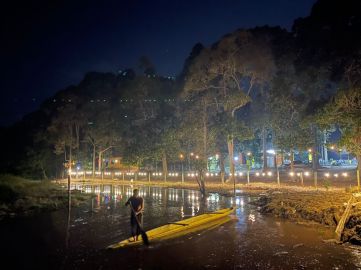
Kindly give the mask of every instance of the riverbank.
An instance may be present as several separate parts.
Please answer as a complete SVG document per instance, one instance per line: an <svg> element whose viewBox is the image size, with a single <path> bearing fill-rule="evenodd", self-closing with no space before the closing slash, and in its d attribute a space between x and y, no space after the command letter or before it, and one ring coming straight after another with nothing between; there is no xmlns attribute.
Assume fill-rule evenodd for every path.
<svg viewBox="0 0 361 270"><path fill-rule="evenodd" d="M42 211L54 210L66 207L68 204L68 194L65 189L58 185L49 181L40 181L30 180L10 175L0 175L0 219L7 217L11 217L31 214ZM78 192L72 192L72 199L71 201L72 205L76 206L87 200L91 195Z"/></svg>
<svg viewBox="0 0 361 270"><path fill-rule="evenodd" d="M345 211L348 202L353 193L338 191L322 191L318 190L310 191L300 191L296 192L291 190L269 190L261 195L259 199L252 203L259 207L259 211L264 214L271 214L275 216L291 220L298 223L318 223L335 229ZM340 238L341 242L349 242L357 245L361 245L361 204L359 198L352 205L349 215L345 221L345 226Z"/></svg>

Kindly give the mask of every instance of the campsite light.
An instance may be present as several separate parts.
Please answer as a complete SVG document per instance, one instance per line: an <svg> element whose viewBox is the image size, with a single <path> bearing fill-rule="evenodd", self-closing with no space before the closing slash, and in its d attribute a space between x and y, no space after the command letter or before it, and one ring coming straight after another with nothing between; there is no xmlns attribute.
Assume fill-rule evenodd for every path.
<svg viewBox="0 0 361 270"><path fill-rule="evenodd" d="M328 177L327 178L331 175L328 173L323 174L326 176L324 177Z"/></svg>
<svg viewBox="0 0 361 270"><path fill-rule="evenodd" d="M260 173L258 172L257 171L256 176L260 176Z"/></svg>
<svg viewBox="0 0 361 270"><path fill-rule="evenodd" d="M293 177L294 176L294 172L290 172L289 175Z"/></svg>
<svg viewBox="0 0 361 270"><path fill-rule="evenodd" d="M334 174L334 177L338 178L338 174L336 174L338 173Z"/></svg>
<svg viewBox="0 0 361 270"><path fill-rule="evenodd" d="M305 176L309 176L311 174L307 171L305 172L304 173Z"/></svg>
<svg viewBox="0 0 361 270"><path fill-rule="evenodd" d="M342 174L343 177L347 177L349 175L345 172L343 173Z"/></svg>
<svg viewBox="0 0 361 270"><path fill-rule="evenodd" d="M272 172L267 172L268 177L269 176L272 176Z"/></svg>

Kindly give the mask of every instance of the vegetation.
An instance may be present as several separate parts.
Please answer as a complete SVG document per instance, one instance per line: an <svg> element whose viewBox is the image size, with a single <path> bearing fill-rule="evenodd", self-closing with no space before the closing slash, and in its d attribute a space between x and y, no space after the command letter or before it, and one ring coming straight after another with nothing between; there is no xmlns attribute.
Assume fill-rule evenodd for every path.
<svg viewBox="0 0 361 270"><path fill-rule="evenodd" d="M58 185L50 182L28 180L23 178L10 175L0 175L0 218L7 216L11 216L29 214L37 211L58 209L67 206L68 202L68 193ZM88 198L88 195L77 193L72 196L72 204L76 205L84 201Z"/></svg>
<svg viewBox="0 0 361 270"><path fill-rule="evenodd" d="M103 161L112 156L121 156L123 162L150 170L162 168L165 179L169 170L184 161L193 170L191 153L195 153L202 162L197 161L197 169L200 173L200 184L210 156L218 155L222 181L225 176L225 168L229 167L231 181L234 174L234 151L245 153L249 152L267 167L266 157L267 143L272 142L273 148L282 153L289 153L293 164L293 152L312 149L313 168L317 170L319 157L318 146L324 145L330 131L339 129L341 133L340 144L360 159L360 47L360 9L356 0L344 4L340 1L318 0L308 17L296 20L291 31L267 26L250 29L240 29L226 35L209 47L197 43L186 60L183 70L177 78L163 77L156 73L156 68L145 55L140 58L136 72L131 68L114 73L89 72L79 84L60 91L42 104L38 111L28 115L21 121L1 132L1 145L7 155L1 155L1 171L38 179L57 178L64 177L65 169L77 170L103 171L107 165Z"/></svg>

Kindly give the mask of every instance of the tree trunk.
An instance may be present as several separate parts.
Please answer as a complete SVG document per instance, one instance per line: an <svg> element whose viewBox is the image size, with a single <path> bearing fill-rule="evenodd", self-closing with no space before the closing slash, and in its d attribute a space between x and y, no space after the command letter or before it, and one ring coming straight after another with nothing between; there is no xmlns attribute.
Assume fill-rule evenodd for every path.
<svg viewBox="0 0 361 270"><path fill-rule="evenodd" d="M48 180L48 178L46 172L46 171L42 165L41 164L42 175L43 173L43 178L44 180Z"/></svg>
<svg viewBox="0 0 361 270"><path fill-rule="evenodd" d="M264 172L267 168L267 154L266 149L267 151L266 146L266 130L264 126L262 129L262 140L263 156L263 170Z"/></svg>
<svg viewBox="0 0 361 270"><path fill-rule="evenodd" d="M168 171L167 162L167 158L166 153L163 149L162 158L162 166L164 178L165 182L167 179Z"/></svg>
<svg viewBox="0 0 361 270"><path fill-rule="evenodd" d="M99 151L98 158L98 172L101 172L102 168L102 151Z"/></svg>
<svg viewBox="0 0 361 270"><path fill-rule="evenodd" d="M94 143L93 145L93 150L92 165L92 176L93 180L95 176L95 170L96 154L96 147Z"/></svg>
<svg viewBox="0 0 361 270"><path fill-rule="evenodd" d="M202 119L203 125L203 153L204 163L206 167L207 171L208 170L208 166L207 149L207 138L208 134L207 123L207 110L206 101L203 100L203 115Z"/></svg>
<svg viewBox="0 0 361 270"><path fill-rule="evenodd" d="M219 156L220 168L220 172L221 180L222 184L224 184L225 178L225 167L223 154L220 152Z"/></svg>
<svg viewBox="0 0 361 270"><path fill-rule="evenodd" d="M291 171L294 171L294 152L292 148L290 151L290 161Z"/></svg>
<svg viewBox="0 0 361 270"><path fill-rule="evenodd" d="M319 165L318 156L317 145L318 147L317 131L317 127L314 125L312 129L313 129L314 143L312 151L312 167L314 171L318 169Z"/></svg>
<svg viewBox="0 0 361 270"><path fill-rule="evenodd" d="M230 180L231 182L234 181L234 143L233 136L229 136L227 143L228 149L229 158L230 168Z"/></svg>

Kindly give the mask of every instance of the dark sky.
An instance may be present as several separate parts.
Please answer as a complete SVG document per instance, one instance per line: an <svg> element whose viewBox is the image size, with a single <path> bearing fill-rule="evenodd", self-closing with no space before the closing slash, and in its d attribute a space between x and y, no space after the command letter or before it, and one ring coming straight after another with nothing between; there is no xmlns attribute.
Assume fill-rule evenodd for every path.
<svg viewBox="0 0 361 270"><path fill-rule="evenodd" d="M1 48L0 52L1 70L1 94L0 125L7 125L21 118L25 113L35 110L44 99L52 95L58 90L79 82L87 71L114 71L127 67L135 66L140 56L147 55L155 65L159 74L173 76L179 73L185 60L194 44L198 42L208 45L216 41L222 36L237 29L264 25L279 26L290 29L295 18L308 16L315 0L228 0L217 1L195 0L164 1L138 0L110 1L74 0L70 1L48 0L36 1L11 1L11 4L1 4Z"/></svg>

